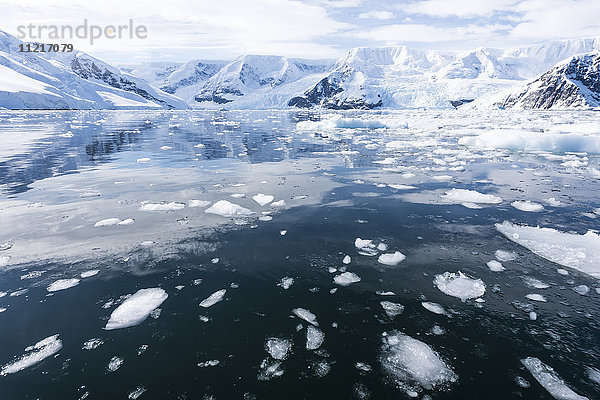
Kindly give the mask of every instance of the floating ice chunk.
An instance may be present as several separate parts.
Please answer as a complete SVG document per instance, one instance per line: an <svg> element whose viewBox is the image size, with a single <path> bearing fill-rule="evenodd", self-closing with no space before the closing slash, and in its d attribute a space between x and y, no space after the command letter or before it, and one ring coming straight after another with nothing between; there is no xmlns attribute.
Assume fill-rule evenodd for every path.
<svg viewBox="0 0 600 400"><path fill-rule="evenodd" d="M113 356L109 362L107 368L109 372L113 372L120 368L124 361L123 358L117 357L118 356Z"/></svg>
<svg viewBox="0 0 600 400"><path fill-rule="evenodd" d="M489 269L493 272L501 272L505 270L505 269L501 263L495 260L492 260L486 263Z"/></svg>
<svg viewBox="0 0 600 400"><path fill-rule="evenodd" d="M558 400L588 400L588 397L580 396L567 386L563 379L549 366L540 361L538 358L532 357L528 357L519 361L526 367L535 379L539 382L541 386L545 388L551 396Z"/></svg>
<svg viewBox="0 0 600 400"><path fill-rule="evenodd" d="M131 400L137 400L141 395L147 391L147 390L143 385L139 385L141 386L138 386L132 391L128 394L128 399Z"/></svg>
<svg viewBox="0 0 600 400"><path fill-rule="evenodd" d="M151 159L146 157L142 158L137 159L137 162L140 163L146 163L151 161Z"/></svg>
<svg viewBox="0 0 600 400"><path fill-rule="evenodd" d="M537 313L532 311L530 313L529 311L529 316L530 320L534 321L537 320Z"/></svg>
<svg viewBox="0 0 600 400"><path fill-rule="evenodd" d="M209 205L211 203L209 202L210 201L193 199L188 201L188 207L192 208L197 207L205 207Z"/></svg>
<svg viewBox="0 0 600 400"><path fill-rule="evenodd" d="M421 302L422 306L429 311L436 314L441 315L446 315L446 311L445 310L440 304L432 302Z"/></svg>
<svg viewBox="0 0 600 400"><path fill-rule="evenodd" d="M550 285L533 277L526 276L522 278L524 282L527 287L537 289L545 289L550 287Z"/></svg>
<svg viewBox="0 0 600 400"><path fill-rule="evenodd" d="M463 202L459 204L466 208L473 209L481 209L484 208L480 205L475 203L467 202Z"/></svg>
<svg viewBox="0 0 600 400"><path fill-rule="evenodd" d="M76 278L72 278L68 279L61 279L54 282L47 287L47 291L49 292L53 292L67 289L76 286L80 283L80 280Z"/></svg>
<svg viewBox="0 0 600 400"><path fill-rule="evenodd" d="M131 218L127 218L119 222L117 225L125 226L126 225L130 225L134 223L135 221L135 220Z"/></svg>
<svg viewBox="0 0 600 400"><path fill-rule="evenodd" d="M286 204L284 200L278 200L280 201L273 202L271 203L271 207L277 207L282 208L280 207L285 207Z"/></svg>
<svg viewBox="0 0 600 400"><path fill-rule="evenodd" d="M356 238L355 241L355 247L359 249L364 249L362 248L368 247L372 245L372 240L368 240L359 238Z"/></svg>
<svg viewBox="0 0 600 400"><path fill-rule="evenodd" d="M498 230L509 239L528 249L539 256L558 264L576 269L600 279L600 234L590 231L583 235L563 232L554 229L516 225L506 221L495 225Z"/></svg>
<svg viewBox="0 0 600 400"><path fill-rule="evenodd" d="M278 286L282 287L282 288L287 290L288 289L293 285L295 281L294 278L286 276L287 277L282 278L278 284Z"/></svg>
<svg viewBox="0 0 600 400"><path fill-rule="evenodd" d="M285 360L292 346L292 341L287 339L275 338L269 338L265 344L265 349L273 359L280 360Z"/></svg>
<svg viewBox="0 0 600 400"><path fill-rule="evenodd" d="M434 335L442 335L446 333L446 330L438 325L434 325L431 330L431 333Z"/></svg>
<svg viewBox="0 0 600 400"><path fill-rule="evenodd" d="M96 222L94 226L97 227L111 226L119 224L122 221L118 218L109 218L101 220L97 222Z"/></svg>
<svg viewBox="0 0 600 400"><path fill-rule="evenodd" d="M592 367L586 367L586 371L589 378L594 382L598 384L600 384L600 370L597 369Z"/></svg>
<svg viewBox="0 0 600 400"><path fill-rule="evenodd" d="M246 195L242 193L233 193L235 194L231 194L230 197L235 198L245 198Z"/></svg>
<svg viewBox="0 0 600 400"><path fill-rule="evenodd" d="M434 281L434 285L442 292L447 295L459 298L463 301L469 299L481 297L485 292L485 285L481 279L473 279L468 277L459 271L458 274L449 272L445 272L440 275L436 275Z"/></svg>
<svg viewBox="0 0 600 400"><path fill-rule="evenodd" d="M172 211L179 210L185 208L185 204L178 202L170 202L168 203L147 203L142 205L139 209L141 211L147 211L151 212L156 211Z"/></svg>
<svg viewBox="0 0 600 400"><path fill-rule="evenodd" d="M10 374L16 373L34 365L59 352L62 347L62 342L59 338L58 334L48 337L25 349L25 354L19 358L3 366L0 371L0 375L4 376Z"/></svg>
<svg viewBox="0 0 600 400"><path fill-rule="evenodd" d="M422 389L430 390L442 385L448 384L457 381L457 376L433 349L423 342L401 333L395 333L384 337L380 360L384 373L388 376L411 397L416 397Z"/></svg>
<svg viewBox="0 0 600 400"><path fill-rule="evenodd" d="M284 371L281 367L281 361L273 361L267 358L262 361L260 367L260 371L258 375L257 374L257 379L261 381L267 381L275 377L279 377L283 375Z"/></svg>
<svg viewBox="0 0 600 400"><path fill-rule="evenodd" d="M399 315L403 313L405 307L401 304L395 303L388 301L381 301L380 304L384 310L387 315L392 318L397 317L395 316Z"/></svg>
<svg viewBox="0 0 600 400"><path fill-rule="evenodd" d="M82 348L84 350L92 350L97 348L104 343L104 341L98 338L94 338L87 340L84 344Z"/></svg>
<svg viewBox="0 0 600 400"><path fill-rule="evenodd" d="M85 271L80 274L81 278L88 278L97 275L99 272L99 270L95 269L96 270L91 270Z"/></svg>
<svg viewBox="0 0 600 400"><path fill-rule="evenodd" d="M517 254L514 252L506 251L502 250L498 250L495 252L495 256L498 261L503 262L513 261L517 259Z"/></svg>
<svg viewBox="0 0 600 400"><path fill-rule="evenodd" d="M569 272L567 270L560 268L558 268L557 270L557 274L558 273L561 275L565 276L569 275Z"/></svg>
<svg viewBox="0 0 600 400"><path fill-rule="evenodd" d="M308 326L307 331L307 335L306 350L315 350L319 348L322 344L326 335L319 329L312 326Z"/></svg>
<svg viewBox="0 0 600 400"><path fill-rule="evenodd" d="M11 258L10 256L0 256L0 267L8 265L9 262Z"/></svg>
<svg viewBox="0 0 600 400"><path fill-rule="evenodd" d="M528 212L540 212L544 210L544 208L541 204L529 201L512 201L511 206L521 211Z"/></svg>
<svg viewBox="0 0 600 400"><path fill-rule="evenodd" d="M345 263L346 265L351 263L351 257L349 255L345 255L342 261L344 265Z"/></svg>
<svg viewBox="0 0 600 400"><path fill-rule="evenodd" d="M97 197L101 195L101 193L97 191L91 191L89 192L85 192L79 195L78 198L86 198Z"/></svg>
<svg viewBox="0 0 600 400"><path fill-rule="evenodd" d="M139 289L136 293L129 297L113 311L104 329L107 330L122 329L140 324L157 308L167 299L168 295L163 289L158 288Z"/></svg>
<svg viewBox="0 0 600 400"><path fill-rule="evenodd" d="M377 249L380 251L386 251L388 247L387 244L383 243L379 243L377 246Z"/></svg>
<svg viewBox="0 0 600 400"><path fill-rule="evenodd" d="M475 190L459 189L455 188L451 190L444 193L446 194L440 196L442 199L456 203L464 203L487 204L498 204L502 202L501 198L497 196L486 194L481 193Z"/></svg>
<svg viewBox="0 0 600 400"><path fill-rule="evenodd" d="M368 364L361 362L356 362L354 367L360 371L365 372L367 373L372 371L372 367Z"/></svg>
<svg viewBox="0 0 600 400"><path fill-rule="evenodd" d="M573 290L577 293L581 295L585 295L589 292L590 288L586 285L579 285L573 288Z"/></svg>
<svg viewBox="0 0 600 400"><path fill-rule="evenodd" d="M311 324L318 327L319 325L317 321L316 320L316 315L309 311L309 310L302 308L296 308L292 310L293 314Z"/></svg>
<svg viewBox="0 0 600 400"><path fill-rule="evenodd" d="M401 252L397 251L393 253L385 253L380 255L378 259L379 263L391 266L393 266L397 265L407 257L401 253Z"/></svg>
<svg viewBox="0 0 600 400"><path fill-rule="evenodd" d="M525 296L525 297L530 300L540 302L547 302L547 300L545 297L545 296L538 294L529 294Z"/></svg>
<svg viewBox="0 0 600 400"><path fill-rule="evenodd" d="M249 216L253 214L251 210L230 202L226 200L220 200L215 202L212 206L205 210L205 213L216 214L225 217L240 217Z"/></svg>
<svg viewBox="0 0 600 400"><path fill-rule="evenodd" d="M168 146L164 145L166 146L161 146L160 149L163 150L168 150L172 149L172 146Z"/></svg>
<svg viewBox="0 0 600 400"><path fill-rule="evenodd" d="M215 292L205 299L199 304L200 306L206 308L210 307L219 302L223 300L226 293L226 289L222 289Z"/></svg>
<svg viewBox="0 0 600 400"><path fill-rule="evenodd" d="M345 272L343 273L335 276L334 279L334 283L339 285L342 286L348 286L354 283L360 282L362 280L359 276L352 272Z"/></svg>
<svg viewBox="0 0 600 400"><path fill-rule="evenodd" d="M211 263L213 264L217 264L220 260L218 257L216 258L211 259Z"/></svg>
<svg viewBox="0 0 600 400"><path fill-rule="evenodd" d="M409 190L418 188L416 186L401 184L389 184L388 186L394 189L399 190Z"/></svg>
<svg viewBox="0 0 600 400"><path fill-rule="evenodd" d="M553 197L551 198L546 199L547 204L553 207L558 207L562 205L562 203L554 198Z"/></svg>
<svg viewBox="0 0 600 400"><path fill-rule="evenodd" d="M274 200L274 196L270 195L267 195L260 193L252 197L253 200L259 204L259 205L264 206L270 203Z"/></svg>
<svg viewBox="0 0 600 400"><path fill-rule="evenodd" d="M197 366L203 368L216 366L220 364L220 361L218 360L209 360L207 361L198 363Z"/></svg>
<svg viewBox="0 0 600 400"><path fill-rule="evenodd" d="M280 230L280 234L281 236L285 236L287 234L287 230Z"/></svg>
<svg viewBox="0 0 600 400"><path fill-rule="evenodd" d="M376 294L382 296L394 296L395 294L394 292L390 291L377 291Z"/></svg>

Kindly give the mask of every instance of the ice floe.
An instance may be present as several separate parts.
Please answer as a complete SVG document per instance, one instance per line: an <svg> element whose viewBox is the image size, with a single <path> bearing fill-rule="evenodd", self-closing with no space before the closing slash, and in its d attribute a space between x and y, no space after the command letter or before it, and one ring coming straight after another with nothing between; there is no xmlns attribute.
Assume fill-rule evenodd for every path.
<svg viewBox="0 0 600 400"><path fill-rule="evenodd" d="M219 302L223 300L226 293L226 289L222 289L215 292L205 299L198 305L202 307L206 308L210 307Z"/></svg>
<svg viewBox="0 0 600 400"><path fill-rule="evenodd" d="M514 252L502 250L498 250L495 252L495 256L498 261L503 262L513 261L517 259L517 254Z"/></svg>
<svg viewBox="0 0 600 400"><path fill-rule="evenodd" d="M280 360L285 360L292 347L292 341L288 339L276 338L269 338L265 344L265 349L273 359Z"/></svg>
<svg viewBox="0 0 600 400"><path fill-rule="evenodd" d="M104 329L107 330L122 329L140 324L157 308L167 299L168 295L162 288L148 288L146 289L141 289L127 299L113 311Z"/></svg>
<svg viewBox="0 0 600 400"><path fill-rule="evenodd" d="M480 279L474 279L468 277L459 271L458 273L446 272L435 277L434 284L440 291L447 295L459 298L463 301L470 299L481 297L485 292L485 283Z"/></svg>
<svg viewBox="0 0 600 400"><path fill-rule="evenodd" d="M293 285L295 281L294 278L286 276L279 281L277 285L287 290L288 289Z"/></svg>
<svg viewBox="0 0 600 400"><path fill-rule="evenodd" d="M388 301L381 301L380 304L385 312L389 317L393 318L403 313L405 307L401 304Z"/></svg>
<svg viewBox="0 0 600 400"><path fill-rule="evenodd" d="M318 327L319 325L316 319L316 315L309 311L309 310L302 308L296 308L292 310L293 314L311 324Z"/></svg>
<svg viewBox="0 0 600 400"><path fill-rule="evenodd" d="M307 326L307 333L306 350L315 350L319 348L322 344L326 335L319 329L313 326Z"/></svg>
<svg viewBox="0 0 600 400"><path fill-rule="evenodd" d="M596 278L600 278L600 234L590 231L582 235L574 233L561 232L555 229L518 225L506 221L495 225L498 231L509 239L531 251L541 257L561 265L579 270Z"/></svg>
<svg viewBox="0 0 600 400"><path fill-rule="evenodd" d="M359 276L352 272L345 272L343 273L335 276L334 279L334 283L341 286L348 286L354 283L360 282L362 280Z"/></svg>
<svg viewBox="0 0 600 400"><path fill-rule="evenodd" d="M446 311L445 310L440 304L432 302L421 302L422 306L429 311L436 314L441 315L446 315Z"/></svg>
<svg viewBox="0 0 600 400"><path fill-rule="evenodd" d="M270 203L274 200L274 196L270 195L267 195L260 193L253 196L252 199L259 204L259 205L264 206Z"/></svg>
<svg viewBox="0 0 600 400"><path fill-rule="evenodd" d="M511 202L511 206L521 211L528 212L540 212L544 210L544 206L538 203L533 202L526 200L528 201L515 201Z"/></svg>
<svg viewBox="0 0 600 400"><path fill-rule="evenodd" d="M406 257L405 255L398 251L397 251L393 253L387 253L381 254L378 258L378 262L386 265L393 266L397 265L405 259Z"/></svg>
<svg viewBox="0 0 600 400"><path fill-rule="evenodd" d="M342 261L344 265L345 263L346 265L351 263L351 257L349 255L345 255Z"/></svg>
<svg viewBox="0 0 600 400"><path fill-rule="evenodd" d="M395 333L384 336L380 359L383 370L395 383L398 387L405 391L410 397L416 397L424 389L431 390L454 382L458 379L456 375L435 350L425 343L402 333Z"/></svg>
<svg viewBox="0 0 600 400"><path fill-rule="evenodd" d="M446 191L445 194L440 196L443 200L448 201L455 203L463 203L486 204L498 204L502 202L501 198L497 196L488 194L484 194L474 190L462 189L458 189L454 188L449 191Z"/></svg>
<svg viewBox="0 0 600 400"><path fill-rule="evenodd" d="M94 227L100 227L117 225L117 224L122 221L118 218L108 218L99 221L95 223Z"/></svg>
<svg viewBox="0 0 600 400"><path fill-rule="evenodd" d="M141 386L138 386L132 391L128 394L128 399L131 400L137 400L141 395L147 391L147 390L143 385L139 385Z"/></svg>
<svg viewBox="0 0 600 400"><path fill-rule="evenodd" d="M491 271L494 272L501 272L505 270L505 268L500 262L495 260L492 260L486 263L486 264Z"/></svg>
<svg viewBox="0 0 600 400"><path fill-rule="evenodd" d="M59 338L58 334L50 336L25 349L25 354L15 360L4 365L0 371L0 375L4 376L10 374L16 373L34 365L59 352L62 348L62 342Z"/></svg>
<svg viewBox="0 0 600 400"><path fill-rule="evenodd" d="M97 275L99 272L99 270L97 269L93 270L90 270L82 272L80 275L81 278L88 278Z"/></svg>
<svg viewBox="0 0 600 400"><path fill-rule="evenodd" d="M579 285L573 288L574 289L572 290L581 295L587 295L590 289L589 286L582 284L583 285Z"/></svg>
<svg viewBox="0 0 600 400"><path fill-rule="evenodd" d="M193 199L188 201L188 207L192 208L197 207L205 207L209 205L210 203L209 201L203 200Z"/></svg>
<svg viewBox="0 0 600 400"><path fill-rule="evenodd" d="M535 289L545 289L550 287L550 285L538 279L528 276L524 276L523 279L524 282L527 287Z"/></svg>
<svg viewBox="0 0 600 400"><path fill-rule="evenodd" d="M537 358L533 357L527 357L529 358L522 359L521 362L544 389L553 397L558 400L588 400L588 397L581 396L574 392L554 370L554 369L547 365Z"/></svg>
<svg viewBox="0 0 600 400"><path fill-rule="evenodd" d="M220 364L220 361L218 360L206 360L208 361L201 362L197 364L197 366L203 368L210 367L214 367Z"/></svg>
<svg viewBox="0 0 600 400"><path fill-rule="evenodd" d="M178 202L170 202L168 203L150 203L142 204L139 210L142 211L154 212L155 211L172 211L184 209L186 204Z"/></svg>
<svg viewBox="0 0 600 400"><path fill-rule="evenodd" d="M205 213L214 214L219 215L225 217L243 217L252 215L253 213L251 210L230 202L226 200L220 200L215 202L212 206L205 210Z"/></svg>
<svg viewBox="0 0 600 400"><path fill-rule="evenodd" d="M355 241L355 247L359 249L363 249L364 248L372 245L372 240L362 239L360 238L356 238Z"/></svg>
<svg viewBox="0 0 600 400"><path fill-rule="evenodd" d="M120 368L122 365L124 361L123 358L117 357L118 356L113 356L109 362L107 368L107 369L109 372L113 372Z"/></svg>
<svg viewBox="0 0 600 400"><path fill-rule="evenodd" d="M49 292L53 292L68 289L78 285L80 282L80 280L76 278L72 278L68 279L61 279L54 282L47 287L47 291Z"/></svg>
<svg viewBox="0 0 600 400"><path fill-rule="evenodd" d="M538 302L547 302L547 301L546 297L540 294L527 294L525 297L530 300Z"/></svg>
<svg viewBox="0 0 600 400"><path fill-rule="evenodd" d="M103 344L105 342L101 339L97 338L93 338L84 342L82 349L85 350L93 350L97 348Z"/></svg>

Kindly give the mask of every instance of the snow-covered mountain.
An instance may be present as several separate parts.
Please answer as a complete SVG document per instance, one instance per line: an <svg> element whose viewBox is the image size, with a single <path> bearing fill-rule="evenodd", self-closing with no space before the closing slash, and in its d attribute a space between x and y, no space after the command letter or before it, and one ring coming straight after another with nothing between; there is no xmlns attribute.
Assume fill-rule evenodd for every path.
<svg viewBox="0 0 600 400"><path fill-rule="evenodd" d="M240 107L255 107L259 108L276 107L285 107L292 94L300 93L323 77L331 68L334 62L326 60L307 60L280 56L246 55L237 58L227 64L204 83L194 98L197 105L204 108L219 107L226 105L231 108Z"/></svg>
<svg viewBox="0 0 600 400"><path fill-rule="evenodd" d="M23 53L19 51L20 40L0 30L0 107L23 109L64 109L68 108L85 109L148 108L188 108L187 104L178 98L153 87L141 79L128 74L83 52L59 53Z"/></svg>
<svg viewBox="0 0 600 400"><path fill-rule="evenodd" d="M600 50L588 53L574 56L567 60L560 63L553 68L519 90L507 96L495 105L505 108L534 109L594 108L600 108Z"/></svg>

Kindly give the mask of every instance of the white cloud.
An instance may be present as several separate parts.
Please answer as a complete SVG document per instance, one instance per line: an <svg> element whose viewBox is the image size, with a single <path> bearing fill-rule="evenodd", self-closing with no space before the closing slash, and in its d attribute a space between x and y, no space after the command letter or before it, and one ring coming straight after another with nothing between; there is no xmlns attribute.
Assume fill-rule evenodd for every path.
<svg viewBox="0 0 600 400"><path fill-rule="evenodd" d="M366 31L353 32L352 35L361 38L368 39L385 43L389 45L394 44L400 44L408 42L429 42L458 41L472 39L479 39L492 36L499 31L505 30L510 28L510 26L496 24L492 25L476 25L472 24L464 26L452 27L439 27L423 24L393 24L379 27Z"/></svg>
<svg viewBox="0 0 600 400"><path fill-rule="evenodd" d="M520 1L516 0L454 0L450 1L446 0L422 0L414 3L398 6L407 13L421 14L438 17L456 16L465 18L465 17L488 16L498 11L509 11Z"/></svg>
<svg viewBox="0 0 600 400"><path fill-rule="evenodd" d="M371 19L386 20L394 18L394 14L392 12L388 11L370 11L368 12L364 12L358 15L358 18L365 19Z"/></svg>

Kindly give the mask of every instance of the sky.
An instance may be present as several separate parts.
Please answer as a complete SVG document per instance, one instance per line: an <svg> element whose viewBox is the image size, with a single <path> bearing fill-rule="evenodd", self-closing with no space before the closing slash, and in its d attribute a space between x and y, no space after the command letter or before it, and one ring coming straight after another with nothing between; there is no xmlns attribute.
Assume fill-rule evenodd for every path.
<svg viewBox="0 0 600 400"><path fill-rule="evenodd" d="M86 18L89 25L105 26L129 24L130 18L135 26L143 25L147 30L147 38L121 39L99 38L91 45L88 39L46 40L50 42L71 43L77 48L106 61L121 64L134 64L144 61L187 61L193 59L211 59L228 60L243 54L269 54L309 58L338 58L354 47L365 46L378 47L404 45L420 49L465 50L481 47L513 47L557 39L600 36L600 0L409 0L405 1L365 0L100 0L93 1L37 0L0 0L0 29L17 36L19 25L81 26Z"/></svg>

